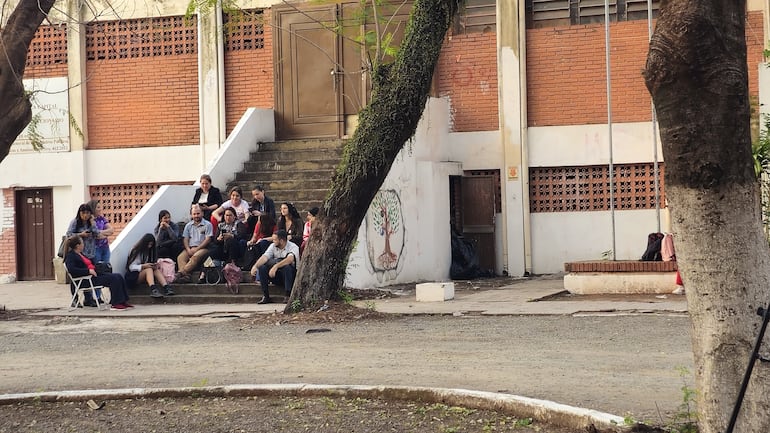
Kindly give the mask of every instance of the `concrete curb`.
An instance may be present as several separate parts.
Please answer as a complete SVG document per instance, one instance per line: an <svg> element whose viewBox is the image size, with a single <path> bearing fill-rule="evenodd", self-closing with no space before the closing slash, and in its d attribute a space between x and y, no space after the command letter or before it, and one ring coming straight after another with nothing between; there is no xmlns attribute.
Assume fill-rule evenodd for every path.
<svg viewBox="0 0 770 433"><path fill-rule="evenodd" d="M143 398L181 397L196 396L220 397L273 396L288 396L311 397L324 396L374 398L409 400L433 403L440 403L471 408L494 410L524 418L530 417L535 420L569 428L583 429L590 426L602 429L610 429L620 431L628 430L622 417L592 410L570 406L553 402L514 395L461 389L417 387L343 385L288 384L280 385L255 385L242 384L223 386L161 388L137 388L61 391L9 394L0 395L0 405L43 401L48 402L67 401L112 400Z"/></svg>

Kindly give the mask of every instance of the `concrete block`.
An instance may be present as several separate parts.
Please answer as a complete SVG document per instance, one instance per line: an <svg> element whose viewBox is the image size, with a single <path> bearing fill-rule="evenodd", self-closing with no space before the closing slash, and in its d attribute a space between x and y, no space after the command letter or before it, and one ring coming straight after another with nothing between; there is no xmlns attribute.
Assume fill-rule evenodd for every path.
<svg viewBox="0 0 770 433"><path fill-rule="evenodd" d="M453 299L454 297L454 282L435 282L433 283L421 283L416 285L416 302L441 302Z"/></svg>
<svg viewBox="0 0 770 433"><path fill-rule="evenodd" d="M571 293L584 295L593 294L660 294L671 293L676 287L676 272L575 272L564 275L563 284L565 289Z"/></svg>

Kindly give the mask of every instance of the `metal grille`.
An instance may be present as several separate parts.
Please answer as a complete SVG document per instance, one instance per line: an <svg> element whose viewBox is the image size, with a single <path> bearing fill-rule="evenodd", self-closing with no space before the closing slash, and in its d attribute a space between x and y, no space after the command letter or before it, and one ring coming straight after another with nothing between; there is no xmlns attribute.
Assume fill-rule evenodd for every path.
<svg viewBox="0 0 770 433"><path fill-rule="evenodd" d="M264 14L262 9L257 10L244 10L227 14L223 17L225 30L225 50L230 51L249 50L264 49L265 44L264 37Z"/></svg>
<svg viewBox="0 0 770 433"><path fill-rule="evenodd" d="M604 22L604 0L526 0L526 15L528 28L539 28L543 27L588 24ZM608 0L610 21L642 20L647 18L647 0ZM653 0L651 4L653 12L653 18L657 17L660 4L660 0Z"/></svg>
<svg viewBox="0 0 770 433"><path fill-rule="evenodd" d="M457 34L462 32L467 33L481 33L494 32L496 29L496 0L466 0L462 13L457 15L458 24L453 31Z"/></svg>
<svg viewBox="0 0 770 433"><path fill-rule="evenodd" d="M26 63L27 67L46 66L58 64L66 64L67 60L67 34L66 25L41 25L37 30L35 36L30 45Z"/></svg>
<svg viewBox="0 0 770 433"><path fill-rule="evenodd" d="M608 166L578 166L574 167L530 167L530 212L561 212L610 210L610 179ZM615 210L655 209L655 197L654 168L652 163L614 165L615 174L614 179L615 186L614 203ZM661 162L659 169L660 202L664 204L663 187L664 167Z"/></svg>
<svg viewBox="0 0 770 433"><path fill-rule="evenodd" d="M107 185L90 186L90 195L92 199L99 200L103 208L103 213L111 224L123 227L129 223L138 212L149 200L152 196L160 187L167 183L153 183L147 184Z"/></svg>
<svg viewBox="0 0 770 433"><path fill-rule="evenodd" d="M171 17L147 18L127 20L96 22L91 23L86 26L86 51L88 60L121 59L162 56L189 55L197 53L197 28L195 22L188 22L183 16Z"/></svg>

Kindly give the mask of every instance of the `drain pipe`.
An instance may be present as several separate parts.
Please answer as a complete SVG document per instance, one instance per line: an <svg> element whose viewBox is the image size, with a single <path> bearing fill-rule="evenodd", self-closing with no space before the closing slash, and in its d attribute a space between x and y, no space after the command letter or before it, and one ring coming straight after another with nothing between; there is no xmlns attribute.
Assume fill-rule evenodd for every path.
<svg viewBox="0 0 770 433"><path fill-rule="evenodd" d="M653 174L655 197L655 204L657 228L657 232L661 233L661 213L659 171L659 165L657 143L657 121L654 103L651 98L651 112L653 155ZM648 42L651 38L653 33L652 22L652 0L647 0L648 24Z"/></svg>
<svg viewBox="0 0 770 433"><path fill-rule="evenodd" d="M526 35L526 25L524 17L526 17L526 2L519 2L519 51L520 55L519 66L519 70L520 78L519 82L520 106L520 124L521 162L522 208L523 216L522 221L525 276L531 275L532 271L532 235L529 193L530 182L529 181L528 136L527 89Z"/></svg>
<svg viewBox="0 0 770 433"><path fill-rule="evenodd" d="M611 88L610 44L609 18L609 1L605 0L605 43L606 77L607 112L608 134L609 156L609 174L610 196L611 224L612 250L612 260L616 260L616 244L615 221L615 208L614 201L615 186L613 156L612 111Z"/></svg>

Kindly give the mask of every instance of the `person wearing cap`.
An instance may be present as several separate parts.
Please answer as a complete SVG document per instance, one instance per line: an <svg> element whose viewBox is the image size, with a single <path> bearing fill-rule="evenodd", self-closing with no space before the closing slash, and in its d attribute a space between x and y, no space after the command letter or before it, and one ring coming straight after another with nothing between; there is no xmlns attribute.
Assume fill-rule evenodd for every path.
<svg viewBox="0 0 770 433"><path fill-rule="evenodd" d="M255 266L258 270L256 280L260 283L264 297L257 304L266 304L271 302L268 286L270 282L284 287L287 300L291 292L296 275L297 266L299 258L299 249L297 245L288 241L288 235L285 230L279 229L273 236L273 242L258 260Z"/></svg>

